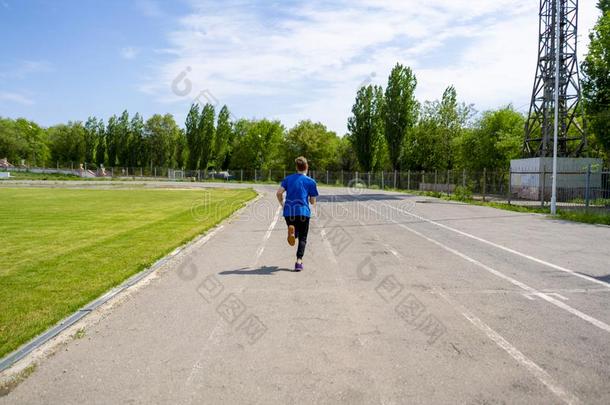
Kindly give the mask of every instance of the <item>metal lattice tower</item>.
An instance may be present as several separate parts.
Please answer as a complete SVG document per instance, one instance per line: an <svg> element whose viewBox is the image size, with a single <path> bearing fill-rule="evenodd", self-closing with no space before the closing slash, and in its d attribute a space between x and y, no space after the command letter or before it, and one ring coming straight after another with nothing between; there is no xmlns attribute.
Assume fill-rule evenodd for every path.
<svg viewBox="0 0 610 405"><path fill-rule="evenodd" d="M579 156L586 146L586 137L584 123L584 112L580 97L579 69L577 59L577 40L578 0L540 0L538 64L529 112L525 127L524 155L531 157L549 157L553 155L555 78L556 74L556 41L557 1L560 1L561 12L559 17L560 29L560 39L559 112L558 157Z"/></svg>

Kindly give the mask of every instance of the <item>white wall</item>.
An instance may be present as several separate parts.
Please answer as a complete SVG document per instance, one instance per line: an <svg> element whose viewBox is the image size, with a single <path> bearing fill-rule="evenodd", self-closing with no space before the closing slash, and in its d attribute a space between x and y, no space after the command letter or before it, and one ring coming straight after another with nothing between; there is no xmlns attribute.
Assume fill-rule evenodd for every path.
<svg viewBox="0 0 610 405"><path fill-rule="evenodd" d="M511 192L522 198L536 200L540 198L540 189L544 186L545 194L549 194L551 189L553 160L552 158L528 158L524 159L511 160ZM583 193L587 185L587 170L589 165L591 165L591 173L589 187L592 189L601 187L602 178L601 173L603 163L601 159L587 158L558 158L557 165L557 187L559 191L565 191L570 190L576 196Z"/></svg>

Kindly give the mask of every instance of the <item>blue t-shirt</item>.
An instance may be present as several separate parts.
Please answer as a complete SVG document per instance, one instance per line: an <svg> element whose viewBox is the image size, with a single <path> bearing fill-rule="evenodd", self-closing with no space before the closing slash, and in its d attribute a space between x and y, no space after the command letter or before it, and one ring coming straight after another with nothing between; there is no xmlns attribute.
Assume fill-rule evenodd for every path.
<svg viewBox="0 0 610 405"><path fill-rule="evenodd" d="M311 213L309 205L309 197L314 197L318 196L318 192L315 180L303 174L296 173L288 176L281 182L281 187L286 190L286 196L283 215L286 217L301 216L310 217Z"/></svg>

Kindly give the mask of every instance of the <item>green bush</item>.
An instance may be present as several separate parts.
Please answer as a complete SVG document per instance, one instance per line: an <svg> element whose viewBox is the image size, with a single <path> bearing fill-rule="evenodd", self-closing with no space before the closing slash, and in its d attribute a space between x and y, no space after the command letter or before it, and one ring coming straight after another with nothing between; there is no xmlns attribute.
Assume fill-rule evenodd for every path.
<svg viewBox="0 0 610 405"><path fill-rule="evenodd" d="M471 189L467 187L457 186L454 191L453 198L454 199L461 201L468 201L472 200L472 194L473 194Z"/></svg>
<svg viewBox="0 0 610 405"><path fill-rule="evenodd" d="M441 198L445 195L443 193L436 191L426 191L422 192L422 195L435 198Z"/></svg>

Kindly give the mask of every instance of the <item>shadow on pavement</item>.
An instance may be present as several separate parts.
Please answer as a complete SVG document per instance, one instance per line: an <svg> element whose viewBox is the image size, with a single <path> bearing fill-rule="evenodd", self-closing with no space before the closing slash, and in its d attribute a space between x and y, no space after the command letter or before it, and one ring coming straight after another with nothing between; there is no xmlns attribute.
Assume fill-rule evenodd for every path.
<svg viewBox="0 0 610 405"><path fill-rule="evenodd" d="M580 272L577 272L577 273L593 278L606 283L610 284L610 274L609 274L602 276L595 276L593 275Z"/></svg>
<svg viewBox="0 0 610 405"><path fill-rule="evenodd" d="M243 268L235 270L223 271L217 274L221 275L271 275L274 273L282 271L289 272L293 272L293 270L285 268L280 268L277 266L265 266L255 269L251 269Z"/></svg>

